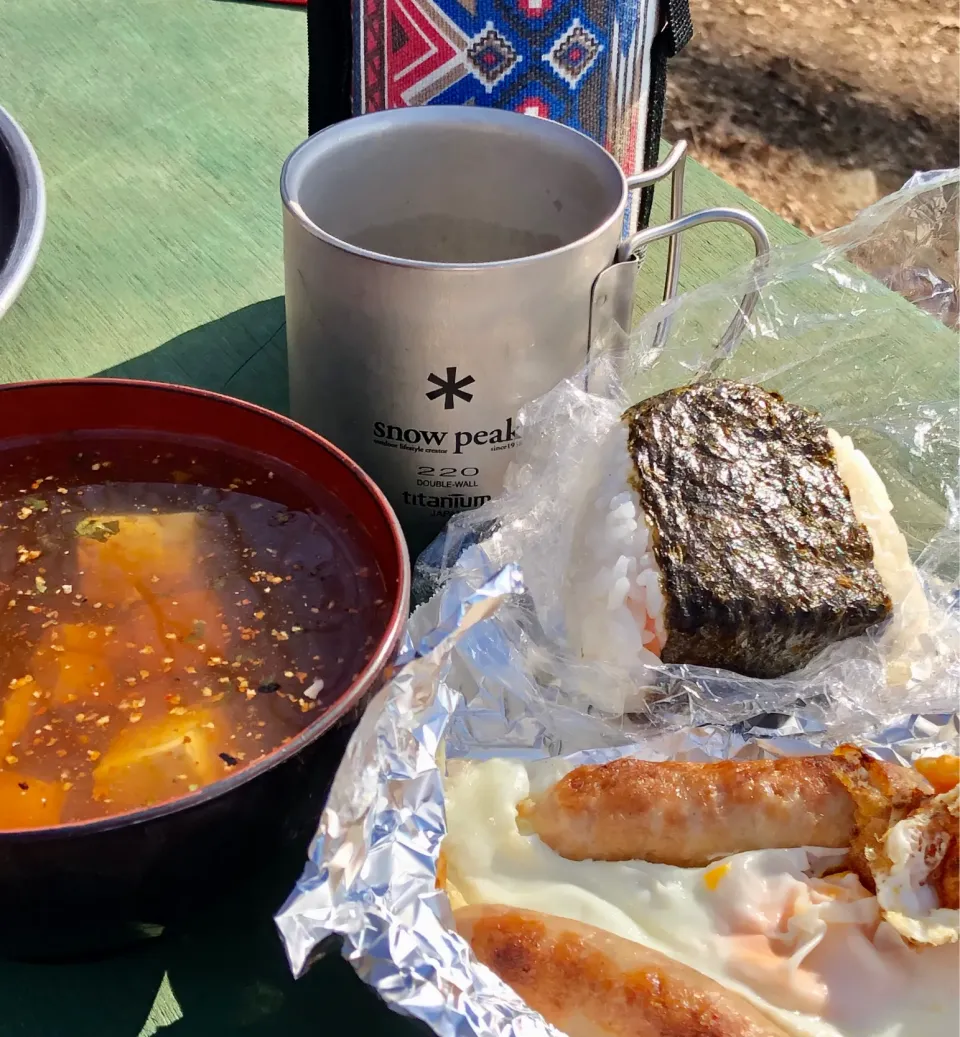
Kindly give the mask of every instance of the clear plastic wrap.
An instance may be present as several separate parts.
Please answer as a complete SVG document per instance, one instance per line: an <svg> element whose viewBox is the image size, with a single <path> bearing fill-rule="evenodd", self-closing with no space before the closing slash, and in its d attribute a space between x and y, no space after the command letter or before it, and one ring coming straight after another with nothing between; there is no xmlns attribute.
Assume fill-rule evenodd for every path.
<svg viewBox="0 0 960 1037"><path fill-rule="evenodd" d="M615 345L584 374L537 401L523 415L523 450L500 499L455 521L417 566L422 606L412 615L398 673L367 709L340 768L302 876L277 919L292 967L299 974L339 936L341 952L391 1006L424 1022L442 1037L557 1037L557 1032L473 956L452 927L450 904L437 884L437 858L446 829L443 782L448 760L502 756L530 759L565 756L587 763L631 753L651 759L714 759L822 752L852 738L881 758L901 762L957 748L960 635L957 339L947 327L854 266L872 254L889 274L892 252L900 269L926 263L933 241L955 252L957 173L921 177L838 232L773 254L767 262L663 306L640 323L626 348ZM770 681L682 666L654 666L643 687L615 666L580 660L566 647L557 587L575 548L570 514L579 507L589 473L627 403L707 374L759 382L821 412L832 427L853 436L886 483L934 617L895 686L890 684L882 637L866 636L839 643L797 674ZM759 301L734 349L717 352L736 299L756 287Z"/></svg>
<svg viewBox="0 0 960 1037"><path fill-rule="evenodd" d="M958 259L956 228L960 222L960 188L951 173L917 174L906 186L903 193L921 188L911 205L900 207L884 220L882 234L874 234L850 252L850 257L856 265L950 328L957 329L960 318L960 294L957 283Z"/></svg>
<svg viewBox="0 0 960 1037"><path fill-rule="evenodd" d="M957 173L940 173L915 178L903 191L865 211L853 224L811 242L774 252L769 259L658 308L637 327L626 345L612 347L583 373L532 404L521 417L523 443L502 496L477 511L457 517L420 560L417 580L422 588L452 577L476 584L508 560L521 565L530 600L509 610L532 661L546 677L591 707L618 716L658 709L650 690L680 679L701 693L781 706L794 697L830 692L840 702L854 689L853 710L881 715L897 711L905 693L922 708L944 708L956 697L956 645L947 611L958 576L958 355L956 334L852 264L872 258L889 272L892 254L901 256L903 270L956 250ZM780 392L788 401L812 408L867 456L887 488L895 518L921 575L927 601L910 599L898 621L903 629L841 641L799 672L774 681L754 681L692 667L664 666L626 669L610 658L586 663L571 648L566 622L568 582L584 537L578 523L595 492L595 473L609 464L612 438L621 428L619 416L631 402L712 376L755 383ZM758 293L756 306L733 348L718 350L737 300L752 289ZM465 546L480 542L482 551L463 552ZM484 562L472 576L468 566Z"/></svg>

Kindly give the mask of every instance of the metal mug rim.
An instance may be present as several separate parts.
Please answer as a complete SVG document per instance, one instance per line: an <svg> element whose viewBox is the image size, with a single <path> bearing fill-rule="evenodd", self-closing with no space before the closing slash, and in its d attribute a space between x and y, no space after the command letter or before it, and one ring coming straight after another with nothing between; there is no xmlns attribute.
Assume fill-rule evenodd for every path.
<svg viewBox="0 0 960 1037"><path fill-rule="evenodd" d="M290 153L284 162L280 178L280 193L284 207L308 233L326 243L358 257L387 265L422 270L471 272L503 268L511 269L572 252L594 241L609 231L610 227L623 219L630 189L627 176L615 158L593 139L577 130L562 123L508 110L447 105L426 105L367 113L328 127L307 138ZM441 116L449 116L454 113L463 122L520 126L519 120L532 119L551 125L551 132L579 137L605 163L614 170L620 182L620 196L617 204L607 217L587 234L554 249L510 259L471 263L448 263L407 259L373 251L352 244L326 231L307 216L291 189L292 170L320 137L343 131L344 127L363 122L372 123L432 122Z"/></svg>
<svg viewBox="0 0 960 1037"><path fill-rule="evenodd" d="M36 263L44 233L46 218L46 194L44 177L36 151L26 133L9 112L0 105L0 150L7 152L20 190L18 223L7 259L0 257L0 318L4 315L17 299Z"/></svg>

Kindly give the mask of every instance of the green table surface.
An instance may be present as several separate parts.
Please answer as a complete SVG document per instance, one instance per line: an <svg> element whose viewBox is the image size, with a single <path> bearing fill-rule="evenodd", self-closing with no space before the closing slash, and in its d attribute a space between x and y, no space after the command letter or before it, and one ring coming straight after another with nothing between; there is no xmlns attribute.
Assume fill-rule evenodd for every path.
<svg viewBox="0 0 960 1037"><path fill-rule="evenodd" d="M0 102L14 114L34 141L46 174L49 221L38 264L20 299L0 325L0 381L105 374L174 381L220 390L283 411L288 406L278 179L282 160L306 133L305 23L302 9L216 0L4 0L0 34ZM419 1031L381 1006L340 959L324 961L296 984L290 977L270 918L299 872L300 859L278 860L275 875L251 875L244 893L185 927L110 960L58 966L0 964L0 1034L39 1037L172 1037L234 1035L396 1034ZM682 288L715 278L748 257L748 239L735 229L713 226L687 236ZM687 181L687 210L713 204L743 206L761 217L776 244L795 241L803 235L692 162ZM637 302L645 308L657 301L663 270L663 247L654 248L640 277Z"/></svg>

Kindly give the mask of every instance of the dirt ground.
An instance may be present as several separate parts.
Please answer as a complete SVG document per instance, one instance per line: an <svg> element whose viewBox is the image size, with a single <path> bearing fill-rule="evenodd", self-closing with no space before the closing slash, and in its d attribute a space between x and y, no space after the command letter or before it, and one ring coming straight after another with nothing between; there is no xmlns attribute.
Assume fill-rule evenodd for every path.
<svg viewBox="0 0 960 1037"><path fill-rule="evenodd" d="M916 0L690 0L696 35L685 51L671 62L665 137L690 139L692 156L810 234L846 223L855 212L900 186L914 171L960 165L958 28L957 5Z"/></svg>

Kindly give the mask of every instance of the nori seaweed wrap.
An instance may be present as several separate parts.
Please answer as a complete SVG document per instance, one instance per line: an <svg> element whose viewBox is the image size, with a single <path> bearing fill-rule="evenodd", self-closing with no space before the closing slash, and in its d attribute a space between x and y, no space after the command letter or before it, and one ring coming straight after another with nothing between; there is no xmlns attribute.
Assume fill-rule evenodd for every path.
<svg viewBox="0 0 960 1037"><path fill-rule="evenodd" d="M883 484L865 456L848 440L825 426L820 416L756 385L719 380L669 390L629 408L611 436L587 494L589 504L580 519L565 597L570 638L583 657L624 664L667 662L723 669L758 678L775 678L801 668L828 646L882 623L909 598L912 610L924 604L923 594Z"/></svg>
<svg viewBox="0 0 960 1037"><path fill-rule="evenodd" d="M664 596L666 639L660 650L661 660L725 668L755 677L775 677L799 668L829 644L863 632L892 613L892 604L874 564L874 551L868 531L855 514L848 490L841 478L826 427L815 413L784 401L780 395L754 385L715 381L666 392L634 406L624 414L633 469L631 481L649 523Z"/></svg>

